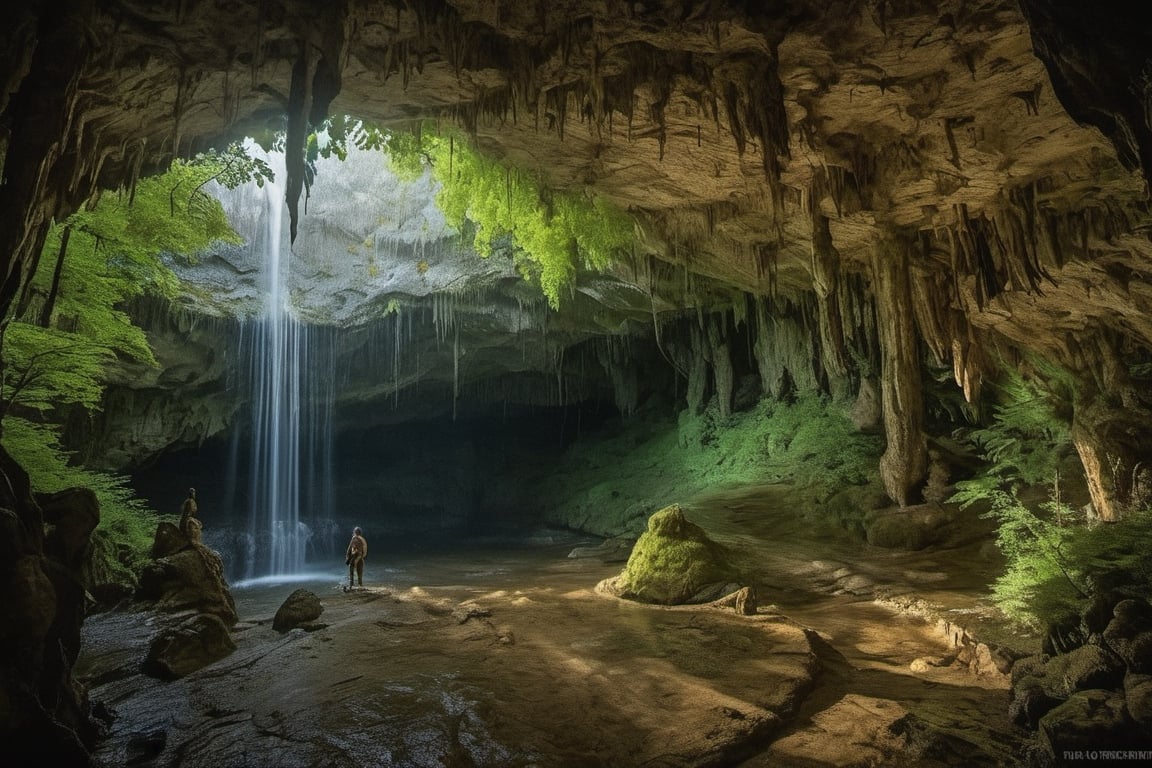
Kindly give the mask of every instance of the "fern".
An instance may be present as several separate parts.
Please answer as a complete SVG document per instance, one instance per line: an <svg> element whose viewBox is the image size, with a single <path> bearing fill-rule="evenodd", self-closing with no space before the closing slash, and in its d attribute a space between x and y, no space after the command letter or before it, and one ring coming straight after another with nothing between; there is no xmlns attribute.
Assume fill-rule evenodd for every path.
<svg viewBox="0 0 1152 768"><path fill-rule="evenodd" d="M989 466L974 479L957 481L955 493L949 500L965 507L978 501L995 501L995 492L1047 483L1058 474L1060 462L1072 445L1068 421L1060 415L1057 398L1025 380L1019 373L1013 371L1006 374L998 386L1000 401L994 408L990 425L967 431L966 439L977 448Z"/></svg>
<svg viewBox="0 0 1152 768"><path fill-rule="evenodd" d="M16 417L8 417L2 440L4 447L28 474L33 490L42 493L52 493L76 487L90 488L100 504L100 522L93 536L94 551L91 566L96 583L114 582L135 584L138 571L146 561L158 518L130 489L124 476L90 470L69 464L69 454L60 447L58 427L50 424L40 424Z"/></svg>

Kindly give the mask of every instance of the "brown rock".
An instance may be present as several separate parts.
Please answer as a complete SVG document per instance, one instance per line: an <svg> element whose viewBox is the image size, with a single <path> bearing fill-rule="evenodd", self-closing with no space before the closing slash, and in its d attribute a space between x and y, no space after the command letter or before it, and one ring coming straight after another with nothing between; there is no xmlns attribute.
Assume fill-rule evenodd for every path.
<svg viewBox="0 0 1152 768"><path fill-rule="evenodd" d="M100 516L99 501L90 489L74 488L53 494L37 495L37 501L41 508L45 525L45 552L74 572L83 571L92 533L99 523Z"/></svg>
<svg viewBox="0 0 1152 768"><path fill-rule="evenodd" d="M236 623L237 617L234 600L223 574L223 565L218 554L202 545L189 543L188 548L158 559L146 566L141 575L138 597L156 602L157 610L168 612L194 611L215 614L230 627Z"/></svg>
<svg viewBox="0 0 1152 768"><path fill-rule="evenodd" d="M186 676L230 654L236 647L230 636L228 628L220 618L211 614L198 614L187 619L176 626L165 629L156 635L150 643L147 656L141 668L147 674L161 679L172 680Z"/></svg>
<svg viewBox="0 0 1152 768"><path fill-rule="evenodd" d="M307 589L297 589L289 595L276 612L273 622L273 629L282 633L314 621L320 617L324 609L317 596Z"/></svg>
<svg viewBox="0 0 1152 768"><path fill-rule="evenodd" d="M154 560L169 556L189 547L191 543L188 537L174 524L166 521L162 521L158 523L150 555Z"/></svg>

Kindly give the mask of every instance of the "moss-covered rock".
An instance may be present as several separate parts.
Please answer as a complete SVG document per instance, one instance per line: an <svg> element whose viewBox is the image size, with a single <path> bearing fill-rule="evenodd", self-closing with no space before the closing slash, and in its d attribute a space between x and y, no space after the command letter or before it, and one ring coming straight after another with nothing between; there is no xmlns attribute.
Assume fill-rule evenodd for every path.
<svg viewBox="0 0 1152 768"><path fill-rule="evenodd" d="M703 602L716 598L718 592L730 584L734 590L736 573L728 564L723 547L708 538L704 530L686 519L680 505L674 504L657 511L649 518L647 529L639 538L622 573L598 585L600 591L643 602L662 604L675 604Z"/></svg>

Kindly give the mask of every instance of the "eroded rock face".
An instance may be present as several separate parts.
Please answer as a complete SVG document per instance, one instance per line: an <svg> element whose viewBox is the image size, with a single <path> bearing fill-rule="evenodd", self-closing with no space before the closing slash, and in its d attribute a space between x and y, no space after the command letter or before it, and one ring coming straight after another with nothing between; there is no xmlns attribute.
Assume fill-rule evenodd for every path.
<svg viewBox="0 0 1152 768"><path fill-rule="evenodd" d="M189 617L178 624L161 630L150 642L148 652L141 668L145 674L165 680L174 680L185 676L229 655L237 647L230 636L228 626L217 616L206 613L200 613Z"/></svg>
<svg viewBox="0 0 1152 768"><path fill-rule="evenodd" d="M193 541L183 534L171 523L160 522L153 546L153 561L142 570L137 597L154 603L157 610L168 613L190 611L214 615L231 628L238 620L234 601L224 575L222 562L218 554L198 541Z"/></svg>
<svg viewBox="0 0 1152 768"><path fill-rule="evenodd" d="M82 556L99 514L89 491L68 491L46 499L48 506L46 517L32 497L27 476L0 448L0 550L0 759L14 765L44 764L85 765L88 761L86 748L91 745L97 732L88 719L88 700L74 681L71 673L80 649L80 629L85 613L85 592L82 582ZM45 521L49 522L49 535L45 535Z"/></svg>
<svg viewBox="0 0 1152 768"><path fill-rule="evenodd" d="M890 443L882 469L889 495L899 503L918 503L925 465L916 365L921 347L972 400L1004 352L1041 354L1079 379L1075 436L1099 515L1117 518L1152 494L1146 463L1152 404L1130 367L1152 349L1152 293L1145 176L1152 138L1142 74L1150 46L1115 4L1080 11L1047 1L909 2L632 3L494 4L481 0L428 0L400 5L355 3L321 7L295 0L266 4L189 2L170 9L129 2L112 14L84 4L52 15L23 7L5 32L4 148L7 183L0 191L0 252L10 255L0 305L11 302L52 218L73 209L99 184L116 185L211 143L280 125L286 109L289 147L301 147L309 124L338 111L397 126L425 117L462 126L480 148L536 175L550 188L600 195L633 213L639 225L636 258L612 268L610 276L644 286L663 270L679 270L686 288L707 280L747 294L767 317L754 339L763 391L775 395L782 381L848 393L882 361L883 414ZM726 354L725 311L714 310L688 355L689 405L696 407L707 379L726 408L733 384ZM284 175L294 234L304 243L303 161L291 151ZM189 418L160 417L211 434L221 414ZM589 287L578 295L594 304L628 292ZM364 252L349 255L332 274L364 264ZM246 271L227 266L231 286L243 285ZM347 294L325 281L316 283L330 296ZM628 377L614 377L626 406Z"/></svg>

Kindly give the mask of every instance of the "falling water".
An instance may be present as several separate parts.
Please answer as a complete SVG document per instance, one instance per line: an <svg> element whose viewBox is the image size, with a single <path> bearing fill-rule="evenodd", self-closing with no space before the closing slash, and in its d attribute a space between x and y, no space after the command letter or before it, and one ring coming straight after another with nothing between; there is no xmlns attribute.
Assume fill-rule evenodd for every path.
<svg viewBox="0 0 1152 768"><path fill-rule="evenodd" d="M240 382L251 410L246 445L233 450L233 459L240 464L246 455L248 463L246 506L248 547L238 553L242 560L233 567L235 576L246 579L302 574L316 521L331 521L334 504L332 416L335 384L332 374L335 352L334 329L301 322L293 312L290 287L291 253L283 228L283 188L272 182L260 188L253 184L237 192L228 206L237 230L243 234L266 279L263 314L240 325L238 354L243 367ZM271 156L274 167L282 158Z"/></svg>

